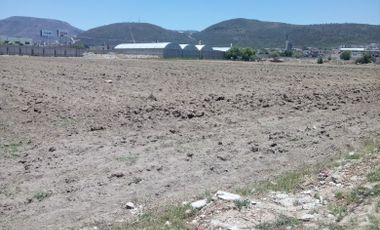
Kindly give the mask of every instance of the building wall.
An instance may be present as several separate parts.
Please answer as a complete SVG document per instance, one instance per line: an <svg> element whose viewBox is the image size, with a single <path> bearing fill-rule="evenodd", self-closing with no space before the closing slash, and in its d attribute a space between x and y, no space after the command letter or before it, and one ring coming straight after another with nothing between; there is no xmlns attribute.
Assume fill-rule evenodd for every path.
<svg viewBox="0 0 380 230"><path fill-rule="evenodd" d="M84 50L82 49L73 48L65 47L46 47L24 46L16 46L7 45L3 46L0 46L0 55L18 55L39 56L44 56L51 57L55 56L60 57L78 57L83 55Z"/></svg>
<svg viewBox="0 0 380 230"><path fill-rule="evenodd" d="M155 56L163 58L164 56L164 50L162 49L116 49L115 52L124 54L133 55Z"/></svg>

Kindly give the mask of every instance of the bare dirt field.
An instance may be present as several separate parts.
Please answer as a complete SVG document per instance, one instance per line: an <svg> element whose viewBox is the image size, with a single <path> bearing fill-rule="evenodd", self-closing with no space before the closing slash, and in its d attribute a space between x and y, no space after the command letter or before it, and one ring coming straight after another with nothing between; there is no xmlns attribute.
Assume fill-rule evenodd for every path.
<svg viewBox="0 0 380 230"><path fill-rule="evenodd" d="M142 60L16 57L0 56L0 229L64 229L70 227L77 228L94 225L103 226L117 222L127 221L134 217L134 213L124 207L128 201L148 209L169 203L189 199L207 190L227 189L267 178L287 170L301 168L322 160L369 137L380 135L380 67L373 65L362 66L344 65L245 63L216 61Z"/></svg>

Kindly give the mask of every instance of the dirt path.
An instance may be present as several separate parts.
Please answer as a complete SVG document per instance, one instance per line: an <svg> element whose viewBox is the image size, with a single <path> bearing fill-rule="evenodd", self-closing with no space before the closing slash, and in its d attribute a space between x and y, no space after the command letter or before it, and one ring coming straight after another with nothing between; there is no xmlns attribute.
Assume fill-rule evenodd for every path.
<svg viewBox="0 0 380 230"><path fill-rule="evenodd" d="M184 61L144 60L102 60L78 58L58 58L10 57L0 56L0 226L16 229L26 229L75 227L96 223L107 224L134 218L130 211L124 208L124 204L130 201L148 208L172 201L177 201L205 191L230 187L266 178L284 171L314 163L369 136L380 135L380 68L376 66L346 66Z"/></svg>

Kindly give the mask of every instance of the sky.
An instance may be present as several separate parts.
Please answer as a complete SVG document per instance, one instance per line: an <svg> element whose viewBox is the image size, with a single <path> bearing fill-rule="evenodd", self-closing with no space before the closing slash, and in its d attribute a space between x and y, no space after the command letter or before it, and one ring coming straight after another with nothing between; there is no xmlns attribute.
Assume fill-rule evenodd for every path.
<svg viewBox="0 0 380 230"><path fill-rule="evenodd" d="M63 0L57 1L53 0L0 0L0 20L12 16L27 16L56 19L65 21L76 27L85 30L99 26L120 22L146 22L161 26L167 29L180 30L202 30L213 24L226 20L236 18L244 18L295 24L346 23L363 23L380 25L380 0L260 0L145 0Z"/></svg>

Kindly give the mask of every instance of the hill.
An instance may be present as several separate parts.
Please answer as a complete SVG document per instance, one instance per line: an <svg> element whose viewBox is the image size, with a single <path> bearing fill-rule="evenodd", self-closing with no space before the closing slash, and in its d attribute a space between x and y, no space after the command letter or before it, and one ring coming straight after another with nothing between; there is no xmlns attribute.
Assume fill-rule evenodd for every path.
<svg viewBox="0 0 380 230"><path fill-rule="evenodd" d="M380 43L380 26L376 25L358 24L346 23L348 24L331 24L309 25L296 25L274 22L268 22L246 19L232 19L215 24L198 33L193 34L193 37L198 40L202 40L203 43L218 46L225 46L231 43L237 46L251 46L259 48L270 47L283 47L285 42L286 35L288 35L292 43L297 47L307 46L328 48L331 47L336 47L343 44L366 44L374 42Z"/></svg>
<svg viewBox="0 0 380 230"><path fill-rule="evenodd" d="M69 35L76 35L83 31L77 28L70 25L69 23L62 21L50 19L38 18L30 17L14 16L1 20L0 21L0 35L7 37L18 37L31 38L36 41L41 39L40 34L40 29L49 30L55 32L59 29L60 30L67 31Z"/></svg>
<svg viewBox="0 0 380 230"><path fill-rule="evenodd" d="M167 42L165 41L184 43L190 42L193 40L185 33L181 33L176 31L168 30L158 26L152 24L146 23L117 23L94 28L84 32L79 35L78 37L81 41L87 45L101 45L105 43L112 45L116 45L120 43L135 42L156 42L154 41Z"/></svg>

